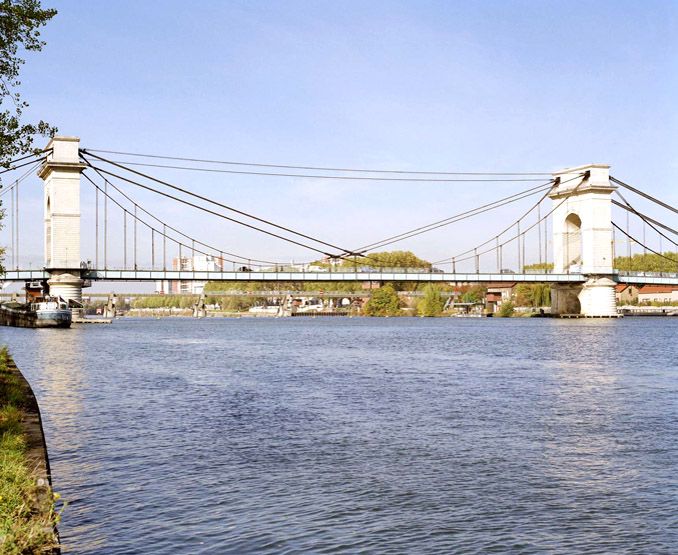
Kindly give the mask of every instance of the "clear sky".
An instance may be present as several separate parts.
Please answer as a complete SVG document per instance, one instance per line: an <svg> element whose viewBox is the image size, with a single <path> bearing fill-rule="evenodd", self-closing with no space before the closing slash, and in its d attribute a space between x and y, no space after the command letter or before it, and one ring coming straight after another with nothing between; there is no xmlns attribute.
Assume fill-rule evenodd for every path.
<svg viewBox="0 0 678 555"><path fill-rule="evenodd" d="M28 55L22 78L24 95L31 105L27 117L47 119L64 134L80 136L84 147L238 161L332 166L461 171L545 171L592 162L611 163L613 175L678 205L678 38L678 1L368 1L213 1L55 1L43 1L60 12L43 32L47 45L42 53ZM344 182L152 170L156 174L227 203L340 244L355 247L527 188L528 184ZM285 260L314 259L312 253L127 188L140 202L200 238L252 257ZM392 247L411 249L431 261L449 256L493 235L526 205L527 201L491 216L452 226ZM40 231L32 232L24 222L22 257L39 266L42 260ZM22 210L40 221L41 199L37 180L22 191ZM90 191L83 185L84 196L83 257L93 257ZM670 212L656 211L639 200L638 205L671 224Z"/></svg>

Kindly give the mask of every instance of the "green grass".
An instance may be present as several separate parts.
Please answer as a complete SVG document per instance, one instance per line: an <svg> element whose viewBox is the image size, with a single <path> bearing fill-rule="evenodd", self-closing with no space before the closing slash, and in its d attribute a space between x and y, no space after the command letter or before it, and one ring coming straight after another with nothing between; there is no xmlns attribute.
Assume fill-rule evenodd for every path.
<svg viewBox="0 0 678 555"><path fill-rule="evenodd" d="M9 370L10 356L5 346L0 351L0 553L8 555L50 553L56 544L56 540L53 529L59 517L54 508L54 502L59 495L47 496L41 494L26 457L26 440L22 426L26 396L26 392L20 379Z"/></svg>

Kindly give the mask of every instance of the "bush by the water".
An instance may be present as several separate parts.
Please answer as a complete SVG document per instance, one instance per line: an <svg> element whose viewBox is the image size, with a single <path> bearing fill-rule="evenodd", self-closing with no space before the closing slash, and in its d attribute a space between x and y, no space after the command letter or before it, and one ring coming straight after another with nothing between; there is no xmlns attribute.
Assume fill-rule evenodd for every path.
<svg viewBox="0 0 678 555"><path fill-rule="evenodd" d="M373 291L370 300L365 304L364 311L365 315L370 316L395 316L400 314L400 300L393 286L386 285Z"/></svg>
<svg viewBox="0 0 678 555"><path fill-rule="evenodd" d="M436 286L431 284L427 284L423 291L424 295L417 307L418 315L426 317L433 317L440 316L442 313L445 305L445 301L441 294L440 289Z"/></svg>
<svg viewBox="0 0 678 555"><path fill-rule="evenodd" d="M510 301L504 301L501 305L496 315L500 317L511 317L514 313L515 308L513 303Z"/></svg>

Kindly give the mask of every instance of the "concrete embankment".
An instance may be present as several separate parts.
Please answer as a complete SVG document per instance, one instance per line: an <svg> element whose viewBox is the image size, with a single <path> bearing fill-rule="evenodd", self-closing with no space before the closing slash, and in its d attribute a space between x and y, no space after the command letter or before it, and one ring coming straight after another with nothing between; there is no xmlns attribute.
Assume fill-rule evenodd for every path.
<svg viewBox="0 0 678 555"><path fill-rule="evenodd" d="M4 409L3 415L7 417L15 406L19 410L18 427L18 434L13 434L22 437L23 449L18 451L25 471L17 470L18 465L13 465L5 478L19 484L24 476L28 484L22 490L18 484L16 491L7 492L21 495L23 503L29 506L29 510L12 513L11 507L5 505L11 519L15 520L13 528L24 532L16 532L17 537L0 537L0 553L12 553L27 541L40 543L38 552L53 555L61 554L54 510L54 496L51 485L51 473L46 444L38 402L30 385L5 349L2 349L2 371L0 377L0 409ZM28 541L26 537L20 537L21 533L35 535L38 539ZM7 452L3 452L6 463L13 456L8 446ZM7 430L2 440L10 440L13 433ZM35 545L30 545L32 550L19 552L35 552ZM10 422L2 422L11 427Z"/></svg>
<svg viewBox="0 0 678 555"><path fill-rule="evenodd" d="M674 306L661 306L657 307L635 306L623 306L619 307L620 313L626 316L661 316L678 317L678 307Z"/></svg>

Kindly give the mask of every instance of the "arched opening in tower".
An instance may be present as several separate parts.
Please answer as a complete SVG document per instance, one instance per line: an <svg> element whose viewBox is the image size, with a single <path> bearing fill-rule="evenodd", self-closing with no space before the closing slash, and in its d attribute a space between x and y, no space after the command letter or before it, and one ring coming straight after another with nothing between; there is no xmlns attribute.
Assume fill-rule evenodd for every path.
<svg viewBox="0 0 678 555"><path fill-rule="evenodd" d="M46 212L47 218L45 224L45 257L46 267L51 267L52 263L52 229L51 206L51 200L48 195L46 203Z"/></svg>
<svg viewBox="0 0 678 555"><path fill-rule="evenodd" d="M564 248L565 262L564 267L571 271L579 271L582 264L582 247L581 224L581 219L577 214L571 213L565 218L565 243Z"/></svg>

